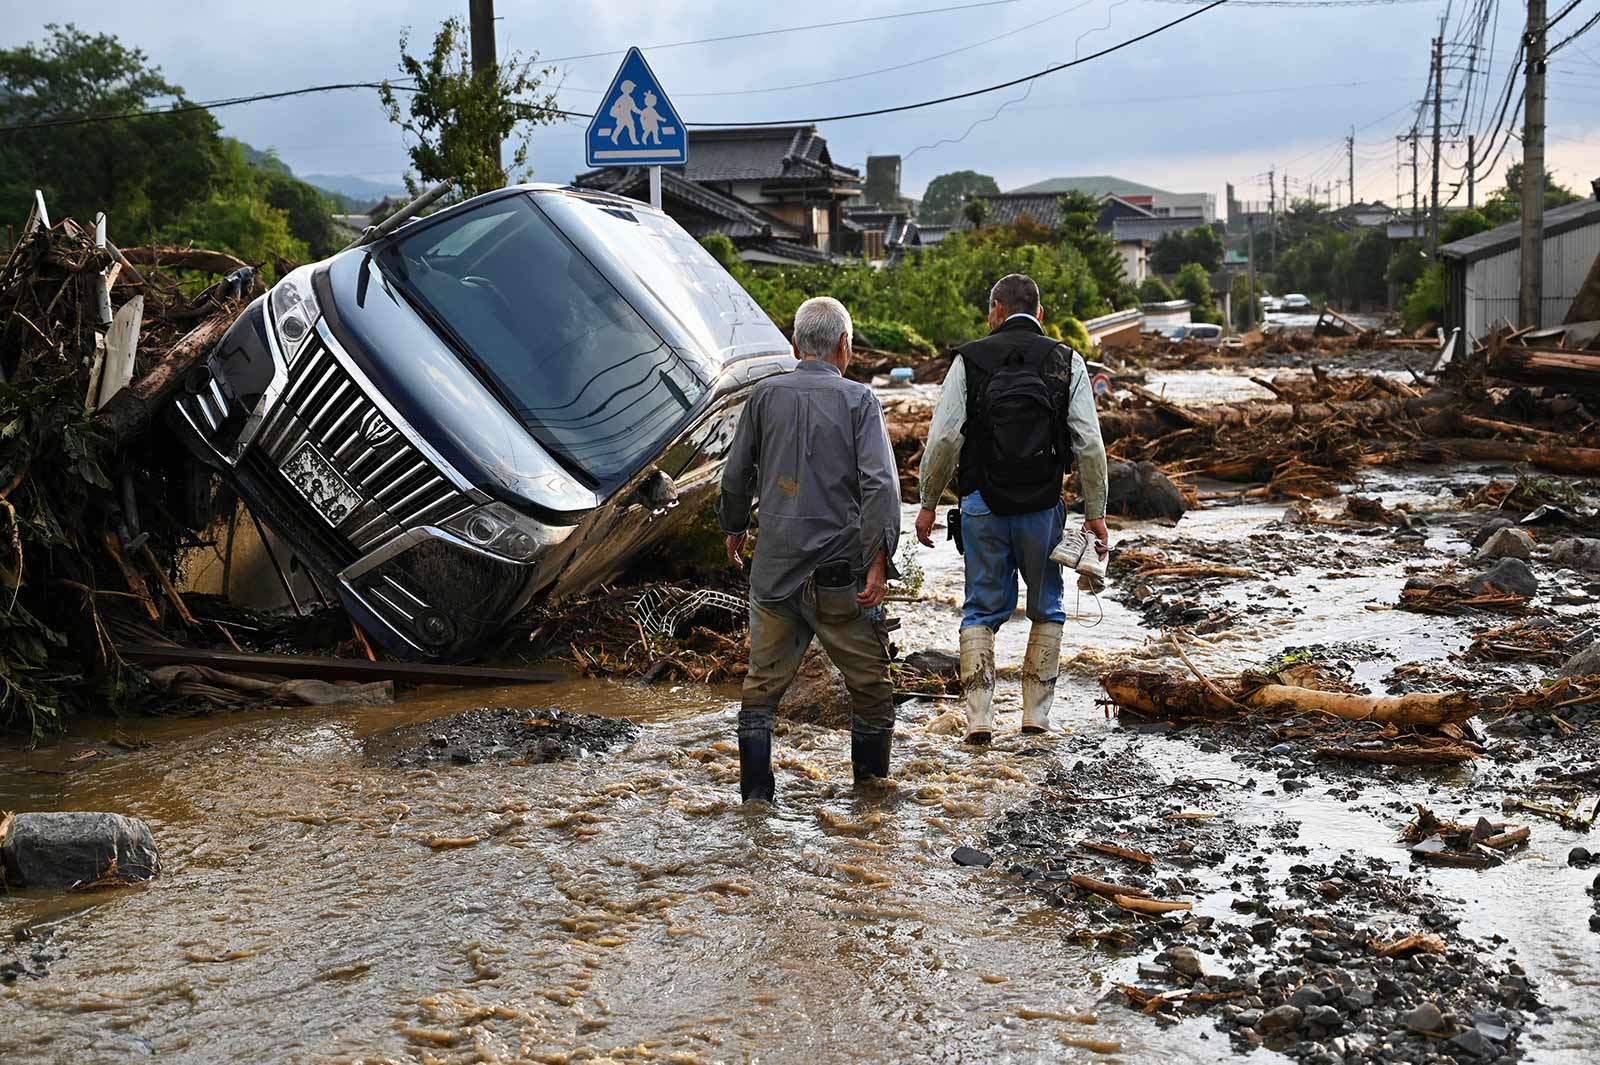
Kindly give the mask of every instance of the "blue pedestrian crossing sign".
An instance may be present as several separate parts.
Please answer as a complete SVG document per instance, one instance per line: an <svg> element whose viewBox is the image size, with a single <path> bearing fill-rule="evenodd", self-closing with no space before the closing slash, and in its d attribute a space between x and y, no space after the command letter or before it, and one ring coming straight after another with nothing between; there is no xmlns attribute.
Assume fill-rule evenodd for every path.
<svg viewBox="0 0 1600 1065"><path fill-rule="evenodd" d="M684 126L638 48L630 47L588 127L586 138L587 166L595 167L683 165L687 159L687 138Z"/></svg>

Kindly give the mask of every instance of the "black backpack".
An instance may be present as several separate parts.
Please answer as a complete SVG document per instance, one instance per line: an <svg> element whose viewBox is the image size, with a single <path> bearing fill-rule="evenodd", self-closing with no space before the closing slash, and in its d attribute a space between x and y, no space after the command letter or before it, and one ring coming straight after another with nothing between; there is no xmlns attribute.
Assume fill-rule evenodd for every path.
<svg viewBox="0 0 1600 1065"><path fill-rule="evenodd" d="M1028 358L1020 351L1010 352L977 393L978 409L975 417L980 468L981 495L992 512L1002 515L1030 513L1051 508L1060 500L1068 459L1067 441L1056 397L1042 375L1043 358Z"/></svg>

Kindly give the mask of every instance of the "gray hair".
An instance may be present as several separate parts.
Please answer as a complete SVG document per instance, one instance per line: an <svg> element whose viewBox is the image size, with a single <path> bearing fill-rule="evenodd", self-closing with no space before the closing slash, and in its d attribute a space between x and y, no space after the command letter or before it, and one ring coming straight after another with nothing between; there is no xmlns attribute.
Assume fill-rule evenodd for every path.
<svg viewBox="0 0 1600 1065"><path fill-rule="evenodd" d="M795 346L804 355L825 358L832 356L841 334L853 337L853 326L850 314L841 302L831 297L821 296L806 300L795 312L793 332Z"/></svg>

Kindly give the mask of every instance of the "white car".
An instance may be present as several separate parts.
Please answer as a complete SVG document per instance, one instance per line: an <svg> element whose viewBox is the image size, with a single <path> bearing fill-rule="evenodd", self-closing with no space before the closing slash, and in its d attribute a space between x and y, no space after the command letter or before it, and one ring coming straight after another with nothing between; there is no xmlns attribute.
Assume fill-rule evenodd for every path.
<svg viewBox="0 0 1600 1065"><path fill-rule="evenodd" d="M1287 311L1310 311L1313 307L1311 300L1303 294L1293 293L1285 295L1282 301L1282 310Z"/></svg>

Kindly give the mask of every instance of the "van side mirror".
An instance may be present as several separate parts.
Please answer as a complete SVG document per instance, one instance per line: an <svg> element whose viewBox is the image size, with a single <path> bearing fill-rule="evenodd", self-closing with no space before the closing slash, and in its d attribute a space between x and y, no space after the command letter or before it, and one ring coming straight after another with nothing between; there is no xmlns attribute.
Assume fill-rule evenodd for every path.
<svg viewBox="0 0 1600 1065"><path fill-rule="evenodd" d="M658 468L653 468L633 491L628 500L628 506L643 506L649 508L653 517L662 515L679 504L679 496L675 483L671 477Z"/></svg>

